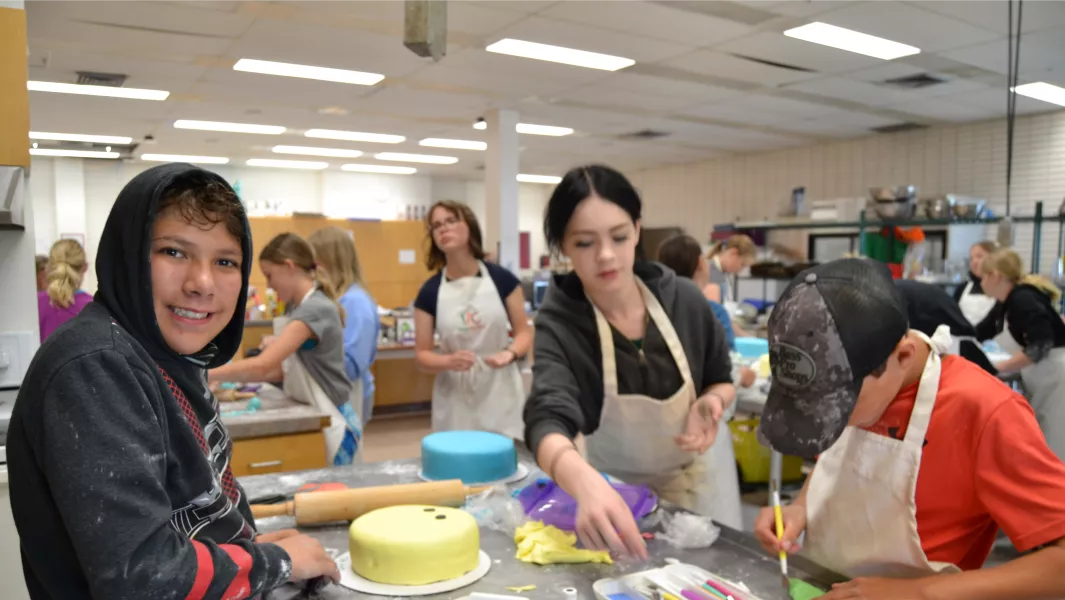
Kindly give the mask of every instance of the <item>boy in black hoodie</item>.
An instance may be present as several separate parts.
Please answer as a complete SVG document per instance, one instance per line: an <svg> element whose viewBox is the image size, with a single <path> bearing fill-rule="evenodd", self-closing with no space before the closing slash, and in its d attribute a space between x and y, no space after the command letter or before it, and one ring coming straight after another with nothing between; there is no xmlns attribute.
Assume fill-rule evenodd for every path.
<svg viewBox="0 0 1065 600"><path fill-rule="evenodd" d="M219 417L217 401L206 386L206 369L227 363L240 343L252 253L250 230L243 208L230 186L220 176L183 163L155 167L135 177L120 193L105 225L95 266L100 284L94 303L48 338L32 361L16 401L7 442L12 509L19 533L26 582L32 598L185 599L255 597L284 583L325 575L338 580L336 566L315 539L290 531L258 536L246 497L230 471L232 441Z"/></svg>

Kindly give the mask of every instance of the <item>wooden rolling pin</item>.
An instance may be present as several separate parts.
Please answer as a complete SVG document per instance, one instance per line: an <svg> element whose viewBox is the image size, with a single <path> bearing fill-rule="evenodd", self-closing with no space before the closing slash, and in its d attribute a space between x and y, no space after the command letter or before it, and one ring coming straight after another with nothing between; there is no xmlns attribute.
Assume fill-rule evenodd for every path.
<svg viewBox="0 0 1065 600"><path fill-rule="evenodd" d="M306 525L353 520L373 510L384 507L416 504L461 507L468 496L485 491L486 487L468 487L458 479L442 481L304 493L297 493L292 501L274 504L251 505L252 514L256 519L277 516L294 516L298 525Z"/></svg>

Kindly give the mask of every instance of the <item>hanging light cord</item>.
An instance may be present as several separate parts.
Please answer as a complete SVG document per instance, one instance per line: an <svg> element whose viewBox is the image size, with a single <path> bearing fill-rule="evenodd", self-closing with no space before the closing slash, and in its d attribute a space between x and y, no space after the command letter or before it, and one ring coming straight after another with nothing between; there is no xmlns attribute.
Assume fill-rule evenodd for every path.
<svg viewBox="0 0 1065 600"><path fill-rule="evenodd" d="M1006 199L1005 212L1006 216L1010 216L1011 203L1013 155L1016 111L1016 89L1019 80L1020 48L1022 33L1023 0L1008 0L1008 53L1007 76L1007 158L1006 181ZM1014 7L1016 3L1016 23L1014 19Z"/></svg>

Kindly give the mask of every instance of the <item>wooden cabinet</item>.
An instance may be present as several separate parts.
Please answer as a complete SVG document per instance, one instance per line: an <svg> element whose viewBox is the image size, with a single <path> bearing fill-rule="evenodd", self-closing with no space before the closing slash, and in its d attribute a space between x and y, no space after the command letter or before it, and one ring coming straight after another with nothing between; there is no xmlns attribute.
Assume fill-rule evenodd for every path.
<svg viewBox="0 0 1065 600"><path fill-rule="evenodd" d="M243 439L235 440L231 462L232 472L235 477L322 468L327 466L325 437L322 430L288 435Z"/></svg>

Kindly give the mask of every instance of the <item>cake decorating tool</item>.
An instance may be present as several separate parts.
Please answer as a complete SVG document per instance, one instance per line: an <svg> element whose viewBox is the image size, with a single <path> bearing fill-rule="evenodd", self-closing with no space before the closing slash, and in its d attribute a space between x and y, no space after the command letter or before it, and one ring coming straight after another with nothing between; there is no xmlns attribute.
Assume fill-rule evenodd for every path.
<svg viewBox="0 0 1065 600"><path fill-rule="evenodd" d="M654 586L662 590L667 600L673 600L668 596L672 596L677 600L683 598L686 600L705 600L707 592L698 592L673 585L667 576L656 573L648 573L644 575ZM716 599L712 594L709 597Z"/></svg>
<svg viewBox="0 0 1065 600"><path fill-rule="evenodd" d="M776 533L779 540L783 540L784 532L784 526L779 489L774 481L772 492L772 500L775 519L775 523ZM782 577L782 585L785 590L790 592L791 587L787 568L787 552L782 549L779 554Z"/></svg>
<svg viewBox="0 0 1065 600"><path fill-rule="evenodd" d="M728 589L712 580L703 581L699 576L691 573L679 573L677 574L692 583L712 593L717 598L724 600L738 600Z"/></svg>
<svg viewBox="0 0 1065 600"><path fill-rule="evenodd" d="M308 525L352 520L373 510L390 506L417 504L459 507L465 503L467 496L481 493L485 489L465 486L460 480L443 481L305 493L296 493L292 500L283 503L251 506L253 517L260 518L279 516L294 516L298 525Z"/></svg>

